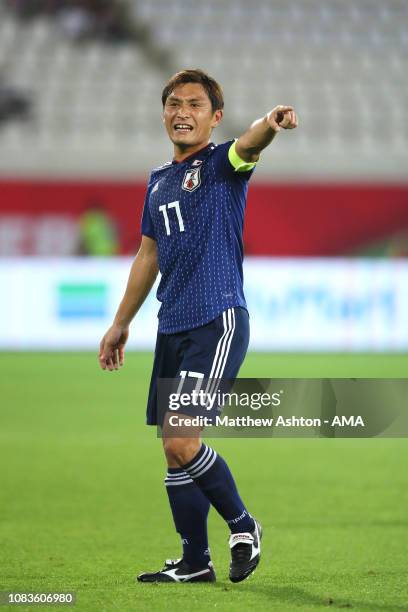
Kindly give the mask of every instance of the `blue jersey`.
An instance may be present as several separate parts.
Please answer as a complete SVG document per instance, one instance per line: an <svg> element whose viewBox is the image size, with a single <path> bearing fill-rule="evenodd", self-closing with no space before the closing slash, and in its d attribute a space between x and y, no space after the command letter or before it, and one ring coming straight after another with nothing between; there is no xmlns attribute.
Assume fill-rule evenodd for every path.
<svg viewBox="0 0 408 612"><path fill-rule="evenodd" d="M156 297L161 303L159 314L159 332L170 334L199 327L218 317L224 310L237 306L247 308L243 290L243 244L242 235L248 182L255 164L246 164L236 156L234 140L218 145L210 144L181 162L173 161L153 170L149 180L142 218L142 234L154 239L157 243L159 266L161 278Z"/></svg>

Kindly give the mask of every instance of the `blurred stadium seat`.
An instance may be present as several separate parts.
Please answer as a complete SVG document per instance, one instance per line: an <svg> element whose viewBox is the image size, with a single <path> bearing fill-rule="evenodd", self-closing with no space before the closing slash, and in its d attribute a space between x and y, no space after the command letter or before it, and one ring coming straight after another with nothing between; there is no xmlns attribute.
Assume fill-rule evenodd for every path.
<svg viewBox="0 0 408 612"><path fill-rule="evenodd" d="M22 23L3 4L0 10L0 55L2 66L14 85L33 92L36 116L30 124L11 122L0 129L0 148L8 153L0 158L0 173L96 175L109 173L113 176L144 175L150 167L168 159L170 152L160 119L160 92L171 65L175 71L184 67L203 67L222 82L226 97L226 115L224 125L216 135L216 141L236 136L252 121L277 103L292 103L299 112L302 129L291 138L281 138L278 157L272 150L266 151L257 173L258 177L363 177L379 179L402 179L406 172L408 124L404 115L408 97L404 66L408 45L408 4L404 1L354 0L259 0L249 3L244 0L214 0L204 3L175 0L170 4L161 0L147 0L129 4L136 22L144 24L150 33L149 49L144 41L111 45L95 41L76 43L66 38L57 22L45 16ZM168 59L161 68L149 56L152 45Z"/></svg>
<svg viewBox="0 0 408 612"><path fill-rule="evenodd" d="M216 143L238 136L251 122L278 103L294 104L300 118L300 130L279 136L277 143L265 150L250 186L244 237L246 260L246 291L253 319L252 347L266 349L402 350L408 346L406 262L408 227L408 188L406 169L408 142L406 59L408 43L408 3L404 0L209 0L205 2L150 0L128 2L124 9L129 36L107 37L95 31L86 36L73 18L64 23L58 8L70 0L42 1L0 0L0 79L10 91L26 95L31 103L28 117L13 116L0 122L0 278L8 299L3 308L0 348L93 348L109 323L126 281L130 261L107 254L133 255L140 239L140 220L148 171L173 156L161 119L161 88L171 74L185 67L202 67L222 83L226 100L225 118L213 137ZM139 315L139 331L132 347L151 346L156 321L157 303L152 294ZM390 261L347 259L349 255L390 256ZM31 12L40 5L39 14L20 17L16 5ZM74 323L81 340L71 333ZM77 0L86 12L87 0Z"/></svg>

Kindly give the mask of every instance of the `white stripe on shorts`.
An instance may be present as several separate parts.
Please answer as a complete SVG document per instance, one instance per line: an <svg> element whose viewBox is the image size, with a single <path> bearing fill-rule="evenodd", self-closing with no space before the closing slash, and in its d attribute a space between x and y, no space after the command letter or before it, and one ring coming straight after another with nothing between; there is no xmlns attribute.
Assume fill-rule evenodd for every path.
<svg viewBox="0 0 408 612"><path fill-rule="evenodd" d="M224 332L219 343L222 342L219 359L217 360L216 367L212 369L212 373L209 379L213 378L210 384L207 385L206 393L210 394L210 395L217 392L222 376L224 372L230 349L232 340L235 330L235 313L233 307L223 313L224 328Z"/></svg>

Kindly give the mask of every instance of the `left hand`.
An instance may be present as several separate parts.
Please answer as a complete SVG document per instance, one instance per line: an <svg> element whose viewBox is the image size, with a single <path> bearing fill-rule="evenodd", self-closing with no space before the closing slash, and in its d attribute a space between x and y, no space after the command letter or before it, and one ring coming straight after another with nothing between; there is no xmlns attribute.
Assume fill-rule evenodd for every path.
<svg viewBox="0 0 408 612"><path fill-rule="evenodd" d="M124 363L124 355L125 347L129 334L129 327L122 327L116 324L113 324L106 333L100 342L99 359L100 367L104 370L110 370L108 371L118 370Z"/></svg>
<svg viewBox="0 0 408 612"><path fill-rule="evenodd" d="M280 131L280 128L287 129L295 129L298 125L298 119L295 111L292 106L288 106L278 105L267 114L267 119L268 123L272 129L276 132Z"/></svg>

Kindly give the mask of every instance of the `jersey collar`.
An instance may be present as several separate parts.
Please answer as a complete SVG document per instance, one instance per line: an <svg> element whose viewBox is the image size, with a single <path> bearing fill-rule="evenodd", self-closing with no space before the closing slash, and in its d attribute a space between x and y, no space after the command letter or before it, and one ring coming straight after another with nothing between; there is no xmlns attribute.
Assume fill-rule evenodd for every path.
<svg viewBox="0 0 408 612"><path fill-rule="evenodd" d="M181 164L187 162L193 158L200 156L205 152L210 149L215 147L214 143L210 142L209 144L195 152L186 158L181 161L180 162L174 159L172 160L172 164L174 165Z"/></svg>

